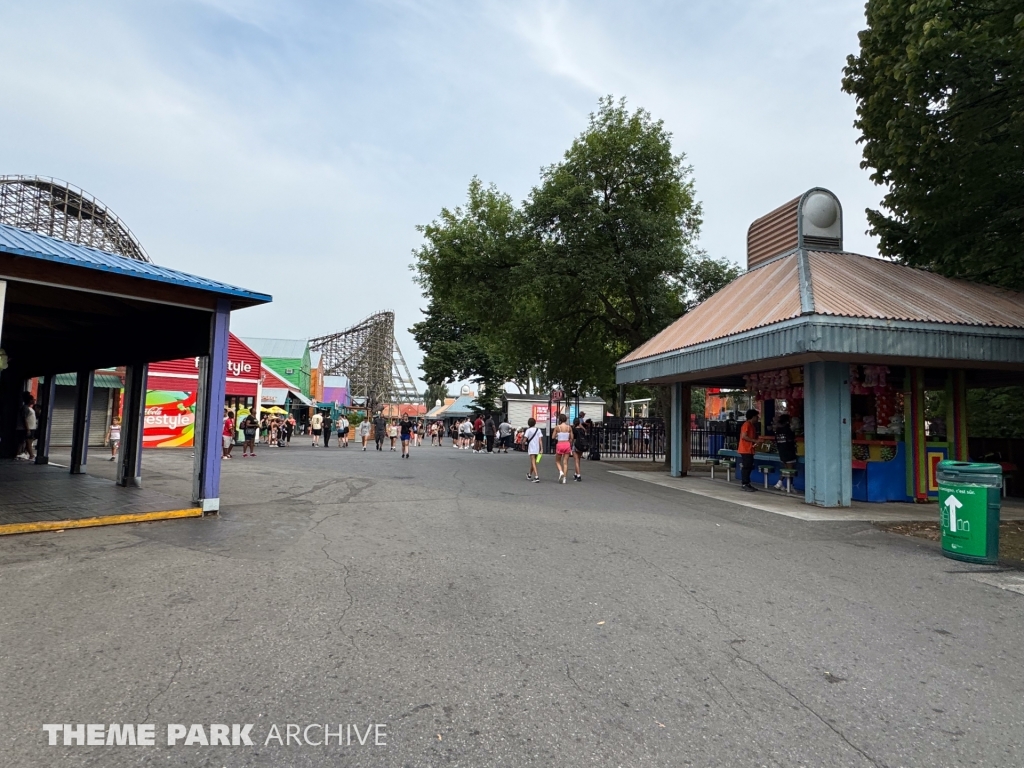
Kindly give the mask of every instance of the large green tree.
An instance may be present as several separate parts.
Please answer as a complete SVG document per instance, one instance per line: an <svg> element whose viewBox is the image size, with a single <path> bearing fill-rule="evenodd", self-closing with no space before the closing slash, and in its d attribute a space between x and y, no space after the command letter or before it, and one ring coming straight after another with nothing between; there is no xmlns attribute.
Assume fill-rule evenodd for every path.
<svg viewBox="0 0 1024 768"><path fill-rule="evenodd" d="M869 0L866 7L867 29L860 33L860 53L849 57L842 86L857 98L857 122L864 146L864 167L873 169L872 179L887 188L882 211L867 211L870 224L884 255L945 274L1024 290L1024 5L1018 0Z"/></svg>
<svg viewBox="0 0 1024 768"><path fill-rule="evenodd" d="M543 169L540 183L521 207L507 195L473 178L464 206L443 210L436 220L420 229L425 242L415 253L417 278L429 300L426 318L411 330L425 353L424 370L430 384L469 378L485 384L487 391L495 395L504 381L514 381L524 390L547 388L555 383L585 392L611 393L614 388L614 362L736 276L736 267L707 258L696 246L702 212L695 198L692 174L683 155L673 153L670 134L642 108L633 112L610 98L602 99L586 130L574 141L561 162Z"/></svg>
<svg viewBox="0 0 1024 768"><path fill-rule="evenodd" d="M525 320L532 303L517 300L514 274L523 259L523 252L531 247L522 212L508 196L475 178L470 183L465 204L453 209L444 208L436 220L419 228L425 243L415 252L417 279L429 300L424 320L410 329L424 353L423 367L427 383L438 384L468 379L484 386L483 406L490 408L504 381L526 382L539 359L533 331L538 327Z"/></svg>
<svg viewBox="0 0 1024 768"><path fill-rule="evenodd" d="M564 384L583 382L584 387L608 391L613 385L615 361L639 345L684 313L692 303L705 297L736 276L736 267L708 260L696 245L701 221L701 204L696 200L692 172L683 154L673 152L670 133L644 109L628 111L625 102L603 97L586 130L574 140L561 162L547 167L526 206L526 214L536 236L537 246L519 269L524 286L536 300L545 323L546 358L550 376Z"/></svg>

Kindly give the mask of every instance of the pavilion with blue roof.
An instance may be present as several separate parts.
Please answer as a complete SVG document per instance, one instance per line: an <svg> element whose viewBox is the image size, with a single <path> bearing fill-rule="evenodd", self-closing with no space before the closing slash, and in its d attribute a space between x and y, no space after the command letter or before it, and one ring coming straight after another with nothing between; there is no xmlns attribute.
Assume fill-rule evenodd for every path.
<svg viewBox="0 0 1024 768"><path fill-rule="evenodd" d="M230 312L270 302L271 296L152 264L148 261L66 241L5 224L0 227L0 458L12 459L15 455L22 397L29 379L40 379L37 465L47 464L49 427L57 375L75 372L77 393L70 470L70 475L84 474L87 463L87 439L94 370L125 366L122 436L117 462L117 486L127 489L141 487L141 461L148 363L190 357L200 359L196 417L192 496L187 509L173 510L175 517L218 511L220 502L221 437ZM24 464L7 462L0 474L0 534L103 524L94 514L63 520L13 503L17 483L5 484L10 478L26 480ZM129 491L124 497L132 514L148 514ZM27 479L38 488L44 474ZM109 515L124 518L115 503Z"/></svg>

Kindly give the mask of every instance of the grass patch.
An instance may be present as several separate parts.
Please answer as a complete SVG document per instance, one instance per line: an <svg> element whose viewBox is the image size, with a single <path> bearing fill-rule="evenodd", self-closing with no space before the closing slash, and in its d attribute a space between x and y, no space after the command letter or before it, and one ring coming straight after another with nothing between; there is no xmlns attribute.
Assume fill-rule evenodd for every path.
<svg viewBox="0 0 1024 768"><path fill-rule="evenodd" d="M1024 568L1024 522L1018 521L1002 521L1000 525L999 548L999 562L1018 567ZM903 522L901 523L877 523L877 527L888 532L938 542L940 538L938 522Z"/></svg>

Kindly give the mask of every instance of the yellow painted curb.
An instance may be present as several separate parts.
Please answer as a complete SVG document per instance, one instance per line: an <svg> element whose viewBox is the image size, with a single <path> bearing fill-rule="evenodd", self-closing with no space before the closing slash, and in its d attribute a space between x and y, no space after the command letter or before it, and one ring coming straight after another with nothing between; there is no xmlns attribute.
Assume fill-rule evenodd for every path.
<svg viewBox="0 0 1024 768"><path fill-rule="evenodd" d="M59 521L45 521L20 523L0 524L0 535L6 535L111 525L203 516L202 508L189 508L185 509L102 516L78 519L71 519Z"/></svg>

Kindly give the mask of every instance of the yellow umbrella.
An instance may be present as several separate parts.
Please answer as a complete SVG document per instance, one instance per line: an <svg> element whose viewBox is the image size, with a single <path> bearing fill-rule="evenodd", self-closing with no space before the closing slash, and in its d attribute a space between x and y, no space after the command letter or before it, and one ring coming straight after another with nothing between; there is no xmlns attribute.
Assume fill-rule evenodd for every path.
<svg viewBox="0 0 1024 768"><path fill-rule="evenodd" d="M288 412L276 405L269 408L263 410L266 412L276 414L285 414Z"/></svg>

